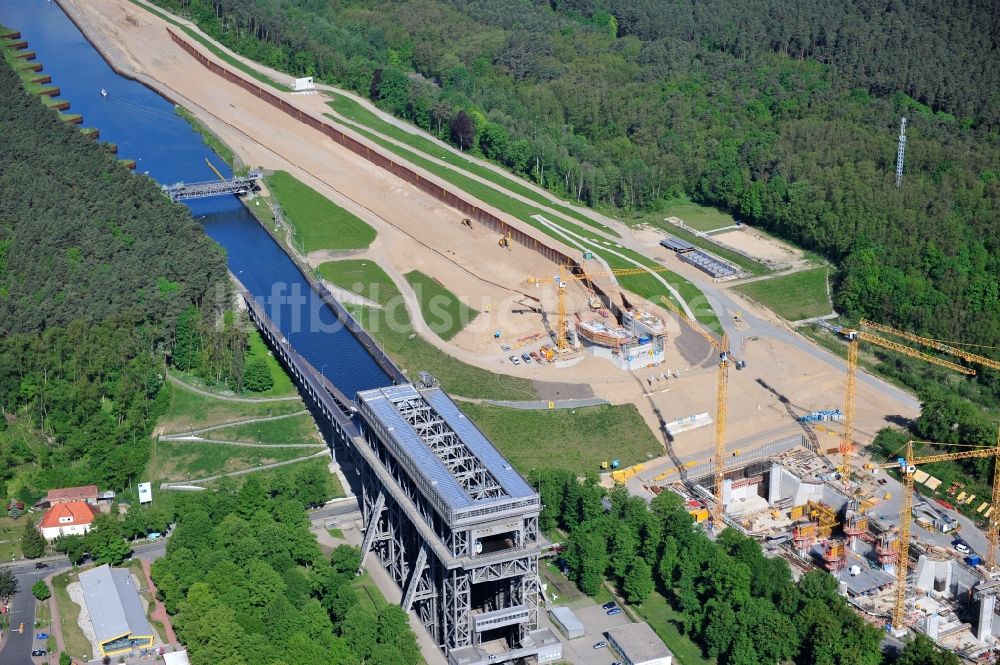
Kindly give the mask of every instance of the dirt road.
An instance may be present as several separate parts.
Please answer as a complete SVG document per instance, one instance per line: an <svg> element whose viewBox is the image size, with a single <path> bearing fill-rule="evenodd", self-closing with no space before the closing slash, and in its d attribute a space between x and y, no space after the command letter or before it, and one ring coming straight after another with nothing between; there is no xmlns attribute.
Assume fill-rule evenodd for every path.
<svg viewBox="0 0 1000 665"><path fill-rule="evenodd" d="M569 368L510 366L491 332L503 328L505 340L543 331L542 318L517 302L530 277L551 275L556 267L530 250L518 247L512 252L499 247L494 233L476 225L463 227L460 214L260 100L238 86L211 73L169 39L164 21L142 12L138 27L125 22L124 15L138 10L126 0L62 0L107 55L117 66L187 107L249 164L287 171L373 226L379 235L368 256L384 267L398 286L419 332L442 350L466 362L495 371L545 380L590 384L596 396L614 403L635 403L654 432L660 432L663 422L714 409L713 369L700 366L711 355L706 344L703 356L669 343L665 366L632 373L617 372L602 360L587 358ZM805 410L842 406L844 363L661 249L647 247L622 223L601 218L622 236L616 242L651 256L701 287L749 367L732 377L730 434L735 440L791 424L788 415L776 401L769 387ZM484 313L448 343L434 335L420 318L418 301L402 274L420 269ZM857 423L862 440L888 422L915 416L919 405L911 396L871 376L860 374ZM309 115L334 125L324 116L329 110L322 95L289 96L287 100ZM690 453L711 445L710 427L681 435L674 446ZM584 309L587 293L579 284L570 283L570 311ZM535 292L546 309L554 309L553 289ZM742 310L746 324L738 328L727 315L728 310ZM670 340L680 339L682 332L674 320L669 331ZM679 377L659 384L655 380L668 371ZM497 211L492 212L526 229L532 228ZM571 255L578 251L548 239ZM309 262L321 262L324 257L313 254ZM594 237L609 237L594 229Z"/></svg>

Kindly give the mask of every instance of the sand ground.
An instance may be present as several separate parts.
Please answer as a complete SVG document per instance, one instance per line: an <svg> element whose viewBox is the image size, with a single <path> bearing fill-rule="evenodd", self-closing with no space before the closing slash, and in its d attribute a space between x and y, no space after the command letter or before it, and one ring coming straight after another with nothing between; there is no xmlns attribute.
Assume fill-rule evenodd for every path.
<svg viewBox="0 0 1000 665"><path fill-rule="evenodd" d="M744 225L741 229L712 234L711 239L719 243L746 253L766 263L786 264L790 266L798 266L807 260L804 253L799 249L750 227Z"/></svg>
<svg viewBox="0 0 1000 665"><path fill-rule="evenodd" d="M435 346L468 363L496 371L544 380L591 384L595 395L617 403L635 403L651 428L662 438L661 423L705 411L714 415L715 377L709 346L689 332L682 335L679 322L669 318L667 360L663 366L633 373L620 372L605 361L587 356L570 367L510 365L500 345L544 330L542 314L531 310L555 311L554 286L529 286L528 278L554 275L558 267L528 249L516 245L509 251L498 246L498 235L478 225L462 226L462 215L241 89L208 71L168 38L165 22L144 12L137 28L123 19L138 10L126 0L66 0L112 60L190 110L250 165L285 170L375 227L378 237L369 250L351 256L370 258L382 265L401 289L414 319L420 319L414 294L401 275L415 268L431 276L482 314L448 344L418 323L418 331ZM746 370L730 373L729 440L758 437L760 445L798 427L763 384L769 385L804 411L843 405L842 377L818 360L781 341L751 338L740 352L749 364ZM916 414L870 387L859 385L857 424L862 441L893 416L911 417ZM714 236L741 249L775 261L788 262L802 255L748 228ZM698 284L706 282L703 274L655 245L655 236L645 231L623 238L630 231L616 223L624 244L643 247L647 254ZM709 449L713 439L711 426L680 435L673 447L680 453ZM332 125L323 94L285 97L304 111ZM586 311L586 289L570 282L569 311ZM316 251L307 258L314 265L335 257ZM669 372L681 377L650 384L650 379ZM501 217L531 232L531 227L494 210ZM547 237L546 242L574 255L575 251ZM502 330L501 342L493 340L493 330ZM526 352L548 340L517 349Z"/></svg>

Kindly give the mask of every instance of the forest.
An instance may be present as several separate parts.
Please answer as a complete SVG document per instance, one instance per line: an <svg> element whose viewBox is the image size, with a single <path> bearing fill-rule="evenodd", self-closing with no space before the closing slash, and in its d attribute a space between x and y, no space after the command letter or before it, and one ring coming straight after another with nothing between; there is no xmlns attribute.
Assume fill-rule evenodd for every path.
<svg viewBox="0 0 1000 665"><path fill-rule="evenodd" d="M163 406L161 387L178 317L189 308L220 315L229 292L224 255L182 206L170 203L151 179L130 172L105 150L22 90L19 78L5 64L0 66L0 251L0 410L0 496L17 473L16 493L30 504L49 487L97 483L104 489L122 489L144 469L149 453L150 432ZM198 334L222 337L222 327L204 325Z"/></svg>
<svg viewBox="0 0 1000 665"><path fill-rule="evenodd" d="M622 484L609 491L610 511L601 503L607 492L596 483L596 476L582 481L566 471L534 472L531 483L540 486L543 506L539 527L548 534L558 528L568 535L562 557L572 579L586 594L595 595L607 578L642 615L644 603L656 591L679 613L678 628L702 649L704 656L723 665L759 665L767 663L797 663L815 665L959 665L956 655L940 651L922 635L907 644L900 654L886 656L881 652L882 631L860 618L837 592L837 580L825 571L812 570L795 582L786 560L765 556L758 542L728 527L714 541L694 525L680 496L665 490L648 504L639 497L630 497Z"/></svg>
<svg viewBox="0 0 1000 665"><path fill-rule="evenodd" d="M405 612L395 603L376 604L361 598L352 583L361 558L359 549L341 544L327 557L319 549L302 502L263 488L252 475L239 490L186 494L177 500L177 526L168 543L166 557L153 563L152 574L179 636L188 649L192 665L415 665L422 660Z"/></svg>
<svg viewBox="0 0 1000 665"><path fill-rule="evenodd" d="M295 74L310 74L373 99L381 107L471 152L487 157L563 196L626 218L656 210L672 197L686 197L718 207L827 257L837 265L836 309L851 317L864 316L935 337L1000 347L1000 143L1000 68L996 67L1000 19L996 3L919 0L847 1L723 0L660 2L653 0L560 0L508 3L491 0L419 0L403 3L386 0L156 0L193 18L209 33L246 56ZM903 186L893 186L899 120L909 117L907 156Z"/></svg>

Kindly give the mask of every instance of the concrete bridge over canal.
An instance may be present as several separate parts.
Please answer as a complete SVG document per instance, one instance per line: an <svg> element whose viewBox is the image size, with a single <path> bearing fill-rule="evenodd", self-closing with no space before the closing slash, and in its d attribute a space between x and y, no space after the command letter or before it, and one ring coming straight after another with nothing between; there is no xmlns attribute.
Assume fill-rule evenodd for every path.
<svg viewBox="0 0 1000 665"><path fill-rule="evenodd" d="M226 195L245 195L254 191L257 183L263 176L262 171L252 171L245 175L212 181L193 183L176 183L172 185L161 185L161 190L171 198L174 202L186 200Z"/></svg>
<svg viewBox="0 0 1000 665"><path fill-rule="evenodd" d="M562 660L562 643L549 628L539 628L539 555L545 542L538 529L541 498L428 374L414 386L340 304L320 289L320 294L395 384L358 393L356 399L346 395L303 359L253 296L240 287L249 316L312 406L327 439L345 470L360 502L364 527L362 566L370 553L375 555L402 591L402 608L413 612L452 665L497 665L531 657L541 663Z"/></svg>

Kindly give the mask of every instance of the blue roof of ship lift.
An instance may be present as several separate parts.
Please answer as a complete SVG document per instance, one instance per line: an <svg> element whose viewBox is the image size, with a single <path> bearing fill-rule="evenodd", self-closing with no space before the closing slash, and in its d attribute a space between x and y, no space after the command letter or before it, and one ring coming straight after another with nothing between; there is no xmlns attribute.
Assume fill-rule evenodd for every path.
<svg viewBox="0 0 1000 665"><path fill-rule="evenodd" d="M482 508L493 504L537 498L537 494L468 417L458 407L444 391L437 387L417 391L411 383L358 392L358 403L368 407L398 445L398 450L412 461L414 470L421 475L450 509L456 512L472 508ZM473 499L437 456L421 438L413 427L397 410L395 403L421 397L459 437L465 445L500 485L507 496L479 499Z"/></svg>

